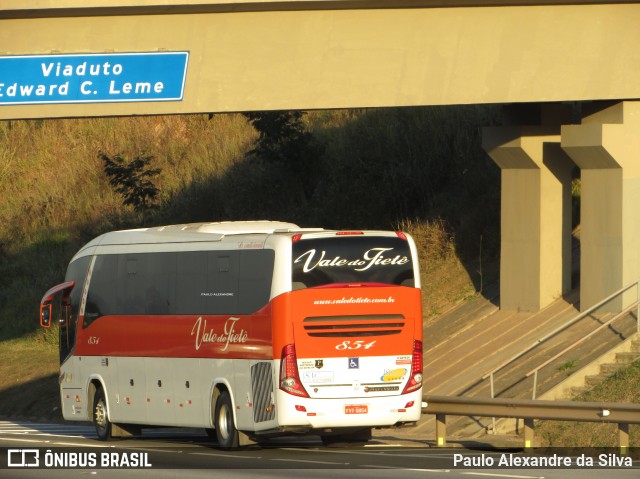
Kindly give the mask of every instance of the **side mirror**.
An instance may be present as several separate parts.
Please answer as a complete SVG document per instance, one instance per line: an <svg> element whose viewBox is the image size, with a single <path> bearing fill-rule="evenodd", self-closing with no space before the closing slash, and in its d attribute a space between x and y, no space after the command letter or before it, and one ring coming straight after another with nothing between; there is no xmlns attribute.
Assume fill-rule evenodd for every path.
<svg viewBox="0 0 640 479"><path fill-rule="evenodd" d="M42 327L46 328L50 328L51 324L52 310L52 303L46 304L41 304L40 309L40 323Z"/></svg>
<svg viewBox="0 0 640 479"><path fill-rule="evenodd" d="M52 319L52 315L53 309L52 302L55 296L62 291L63 295L62 302L67 302L71 291L75 284L75 281L69 281L55 286L46 292L40 303L40 325L45 328L50 328Z"/></svg>

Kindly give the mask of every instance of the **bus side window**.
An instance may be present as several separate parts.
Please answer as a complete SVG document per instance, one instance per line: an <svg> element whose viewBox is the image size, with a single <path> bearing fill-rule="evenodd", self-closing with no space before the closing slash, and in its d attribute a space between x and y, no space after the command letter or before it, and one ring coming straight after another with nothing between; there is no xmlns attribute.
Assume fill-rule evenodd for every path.
<svg viewBox="0 0 640 479"><path fill-rule="evenodd" d="M83 328L87 328L96 320L102 316L110 314L113 308L109 306L109 297L113 303L113 299L117 286L118 255L101 255L96 257L91 278L90 280L84 315Z"/></svg>
<svg viewBox="0 0 640 479"><path fill-rule="evenodd" d="M206 290L215 296L202 296L201 308L207 314L241 314L242 307L238 289L239 273L239 252L235 251L220 251L218 252L203 252L203 263L207 264L206 271L206 277L204 285Z"/></svg>
<svg viewBox="0 0 640 479"><path fill-rule="evenodd" d="M229 272L230 270L230 260L229 256L219 256L218 259L218 272Z"/></svg>
<svg viewBox="0 0 640 479"><path fill-rule="evenodd" d="M239 304L241 304L241 314L247 314L254 313L268 304L270 296L274 268L275 254L273 250L266 249L264 250L249 250L240 252L239 296L240 296Z"/></svg>

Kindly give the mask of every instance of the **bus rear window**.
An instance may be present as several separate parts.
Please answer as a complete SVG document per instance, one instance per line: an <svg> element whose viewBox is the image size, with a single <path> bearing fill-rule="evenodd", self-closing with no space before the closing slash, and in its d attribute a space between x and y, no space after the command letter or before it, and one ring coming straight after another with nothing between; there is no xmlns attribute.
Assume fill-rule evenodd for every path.
<svg viewBox="0 0 640 479"><path fill-rule="evenodd" d="M353 235L302 239L292 244L292 275L293 289L298 289L337 284L355 284L372 283L392 285L414 286L414 269L409 243L405 240L398 237L372 236L357 236Z"/></svg>

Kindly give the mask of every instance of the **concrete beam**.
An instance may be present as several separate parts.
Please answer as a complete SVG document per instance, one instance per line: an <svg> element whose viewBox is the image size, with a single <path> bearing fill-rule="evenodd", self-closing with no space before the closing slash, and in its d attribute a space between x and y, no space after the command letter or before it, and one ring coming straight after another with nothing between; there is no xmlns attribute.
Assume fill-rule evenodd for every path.
<svg viewBox="0 0 640 479"><path fill-rule="evenodd" d="M603 4L637 3L632 0L535 0L232 0L94 0L3 0L0 18L20 18L28 15L32 18L40 18L58 16L86 16L87 9L91 9L92 16L105 15L142 13L146 14L207 13L261 11L363 9L412 8L442 8L512 6L532 6Z"/></svg>
<svg viewBox="0 0 640 479"><path fill-rule="evenodd" d="M429 1L381 2L266 1L143 0L139 1L75 0L60 1L7 0L0 11L0 55L131 52L186 51L190 53L183 101L156 102L8 105L0 107L0 119L224 112L260 110L342 108L430 105L540 102L640 98L640 7L638 3L572 5L556 2L534 5L529 2L455 2L456 9Z"/></svg>

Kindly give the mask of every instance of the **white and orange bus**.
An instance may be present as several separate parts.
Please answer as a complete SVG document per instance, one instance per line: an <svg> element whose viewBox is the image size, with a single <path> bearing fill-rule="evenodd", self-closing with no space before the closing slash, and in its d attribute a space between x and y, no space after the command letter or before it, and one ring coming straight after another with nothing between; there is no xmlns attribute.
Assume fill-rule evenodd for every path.
<svg viewBox="0 0 640 479"><path fill-rule="evenodd" d="M422 322L420 286L416 248L411 236L400 232L308 230L286 222L230 222L166 226L106 233L85 245L71 260L64 283L50 289L41 300L40 319L43 327L52 325L54 298L60 297L60 378L63 418L94 423L99 439L131 434L149 426L203 427L216 436L221 447L231 448L282 433L317 433L326 441L367 441L373 428L414 424L421 415L422 379Z"/></svg>

